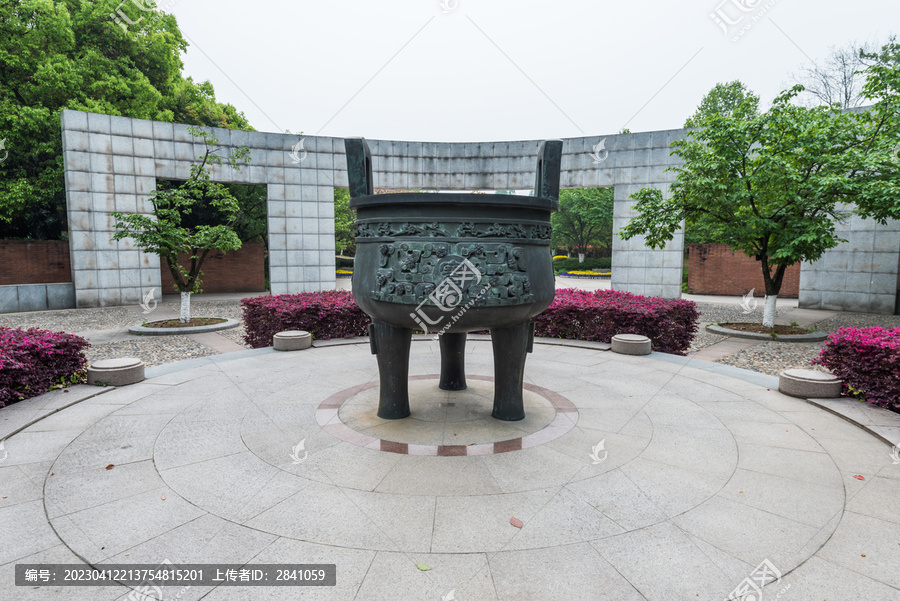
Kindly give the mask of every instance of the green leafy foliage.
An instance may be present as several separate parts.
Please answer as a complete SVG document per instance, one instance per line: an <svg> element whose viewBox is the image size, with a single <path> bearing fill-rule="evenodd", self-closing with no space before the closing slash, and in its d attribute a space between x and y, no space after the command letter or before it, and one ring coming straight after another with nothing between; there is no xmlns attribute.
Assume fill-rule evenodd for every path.
<svg viewBox="0 0 900 601"><path fill-rule="evenodd" d="M759 97L738 80L726 83L718 83L702 99L694 114L685 121L684 128L700 127L705 119L716 115L727 116L738 112L745 117L750 117L758 114Z"/></svg>
<svg viewBox="0 0 900 601"><path fill-rule="evenodd" d="M143 1L151 9L144 12L131 2L120 6L135 24L123 30L112 17L120 3L116 0L18 0L0 3L0 136L10 154L0 167L0 238L60 239L67 230L60 125L61 110L69 109L153 120L246 129L251 129L245 117L231 105L216 103L212 85L183 78L181 54L188 48L173 16L157 10L150 0Z"/></svg>
<svg viewBox="0 0 900 601"><path fill-rule="evenodd" d="M209 165L221 165L222 159L217 153L222 149L217 147L218 140L210 134L196 128L189 128L192 135L203 139L206 149L198 164L192 165L190 178L180 186L160 186L150 194L149 202L152 206L151 214L127 213L116 212L111 215L116 219L114 239L132 238L136 246L143 251L159 255L168 267L179 292L195 293L200 291L203 261L212 250L226 251L241 248L241 240L233 227L240 214L240 205L225 185L210 181ZM219 216L219 224L187 225L191 215L197 209ZM228 158L231 167L237 171L239 161L250 159L248 148L242 147L233 151ZM179 255L188 255L189 265L181 265Z"/></svg>
<svg viewBox="0 0 900 601"><path fill-rule="evenodd" d="M624 239L645 234L647 245L658 249L673 237L684 218L703 226L713 238L760 260L767 295L778 295L786 268L796 262L817 260L826 251L843 241L835 232L835 223L854 213L883 222L900 217L900 168L892 153L900 135L900 64L880 62L868 67L864 95L877 103L870 111L841 112L839 106L799 107L790 102L803 89L799 85L777 96L770 110L754 116L750 97L730 114L711 114L703 118L700 129L691 131L686 139L674 142L674 152L686 162L675 169L676 180L670 187L671 196L665 200L659 188L645 188L632 195L638 215L619 232Z"/></svg>
<svg viewBox="0 0 900 601"><path fill-rule="evenodd" d="M350 195L348 188L334 188L335 247L339 252L345 256L354 256L356 249L355 237L353 234L353 225L355 218L354 212L349 206ZM340 264L338 267L345 266Z"/></svg>
<svg viewBox="0 0 900 601"><path fill-rule="evenodd" d="M571 248L575 252L584 253L589 246L611 246L612 236L613 210L613 188L587 188L585 189L565 189L560 191L558 211L552 214L553 237L552 242L554 246Z"/></svg>

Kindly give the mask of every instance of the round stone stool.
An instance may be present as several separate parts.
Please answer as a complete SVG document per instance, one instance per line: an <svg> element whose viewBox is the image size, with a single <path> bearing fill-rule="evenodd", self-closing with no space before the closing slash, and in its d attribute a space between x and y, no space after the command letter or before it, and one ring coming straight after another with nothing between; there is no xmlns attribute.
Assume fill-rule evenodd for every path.
<svg viewBox="0 0 900 601"><path fill-rule="evenodd" d="M131 357L101 360L90 365L87 370L88 380L89 385L102 384L100 385L123 386L140 382L145 379L145 365L140 359Z"/></svg>
<svg viewBox="0 0 900 601"><path fill-rule="evenodd" d="M830 373L803 369L790 369L779 373L779 391L786 395L803 398L835 398L841 396L842 382L838 377Z"/></svg>
<svg viewBox="0 0 900 601"><path fill-rule="evenodd" d="M611 338L611 350L616 353L630 355L646 355L651 353L651 341L647 336L632 334L617 334Z"/></svg>
<svg viewBox="0 0 900 601"><path fill-rule="evenodd" d="M307 349L312 345L312 339L310 333L305 331L294 331L283 331L274 335L273 340L274 349L280 351L294 351Z"/></svg>

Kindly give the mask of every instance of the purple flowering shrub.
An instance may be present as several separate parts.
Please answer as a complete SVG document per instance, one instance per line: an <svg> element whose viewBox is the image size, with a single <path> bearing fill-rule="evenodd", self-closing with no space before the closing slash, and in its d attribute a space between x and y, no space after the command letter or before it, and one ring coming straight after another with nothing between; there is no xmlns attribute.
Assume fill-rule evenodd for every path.
<svg viewBox="0 0 900 601"><path fill-rule="evenodd" d="M860 393L869 403L900 412L900 328L888 329L880 327L868 327L864 328L844 327L829 335L823 348L812 363L826 367L843 380L845 394Z"/></svg>
<svg viewBox="0 0 900 601"><path fill-rule="evenodd" d="M591 292L569 289L556 291L556 298L549 308L534 319L537 336L607 342L617 333L632 333L646 335L652 340L654 350L674 354L684 354L697 330L699 314L694 302L639 296L624 292L602 290ZM370 319L355 303L350 291L327 291L323 292L248 298L242 300L246 343L255 349L272 345L274 334L286 330L306 330L316 339L345 338L367 336Z"/></svg>
<svg viewBox="0 0 900 601"><path fill-rule="evenodd" d="M0 407L47 392L51 386L84 370L86 363L83 351L91 344L83 338L63 332L52 332L36 328L26 330L5 328L0 328Z"/></svg>
<svg viewBox="0 0 900 601"><path fill-rule="evenodd" d="M314 339L326 340L334 338L348 338L366 336L371 319L357 306L350 291L323 291L325 292L290 294L255 297L242 299L244 325L246 330L245 342L253 348L272 346L274 334L286 330L302 330L310 332Z"/></svg>
<svg viewBox="0 0 900 601"><path fill-rule="evenodd" d="M609 343L613 335L626 333L644 335L651 339L653 350L684 356L698 328L699 313L694 302L678 299L667 299L641 296L622 291L604 290L588 291L573 289L561 289L556 291L555 299L548 309L534 318L536 336L602 342Z"/></svg>

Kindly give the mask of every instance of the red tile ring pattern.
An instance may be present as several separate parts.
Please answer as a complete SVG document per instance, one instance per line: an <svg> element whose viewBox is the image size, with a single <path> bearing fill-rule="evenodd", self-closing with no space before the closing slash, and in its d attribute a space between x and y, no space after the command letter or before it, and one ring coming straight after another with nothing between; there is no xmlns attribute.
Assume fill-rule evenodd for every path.
<svg viewBox="0 0 900 601"><path fill-rule="evenodd" d="M353 430L340 421L339 410L344 402L363 391L378 386L378 380L339 391L322 402L316 410L316 422L327 432L344 441L359 446L384 452L426 456L471 456L496 454L526 449L550 442L564 435L574 427L578 419L578 412L575 406L565 397L553 391L528 383L524 383L524 388L547 399L556 408L556 415L552 422L540 430L526 436L499 442L467 445L425 445L402 443L379 439ZM410 380L440 379L438 374L410 376ZM469 379L493 382L494 377L470 375Z"/></svg>

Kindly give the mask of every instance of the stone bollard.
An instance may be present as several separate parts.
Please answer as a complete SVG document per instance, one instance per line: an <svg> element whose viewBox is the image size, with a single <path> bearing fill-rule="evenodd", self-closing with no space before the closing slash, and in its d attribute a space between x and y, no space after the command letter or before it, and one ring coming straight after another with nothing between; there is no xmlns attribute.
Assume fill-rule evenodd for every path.
<svg viewBox="0 0 900 601"><path fill-rule="evenodd" d="M273 338L273 345L276 351L294 351L307 349L312 345L312 339L310 333L305 331L283 331L276 334Z"/></svg>
<svg viewBox="0 0 900 601"><path fill-rule="evenodd" d="M96 385L125 386L143 381L145 377L145 365L140 359L132 357L101 360L90 365L87 370L88 385Z"/></svg>
<svg viewBox="0 0 900 601"><path fill-rule="evenodd" d="M830 373L804 369L789 369L780 373L778 390L784 394L791 396L803 398L836 398L841 396L842 382L838 377Z"/></svg>
<svg viewBox="0 0 900 601"><path fill-rule="evenodd" d="M611 338L611 350L616 353L630 355L646 355L651 353L651 341L647 336L632 334L617 334Z"/></svg>

